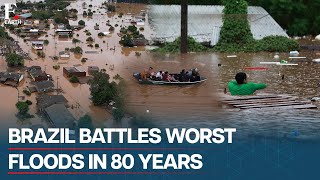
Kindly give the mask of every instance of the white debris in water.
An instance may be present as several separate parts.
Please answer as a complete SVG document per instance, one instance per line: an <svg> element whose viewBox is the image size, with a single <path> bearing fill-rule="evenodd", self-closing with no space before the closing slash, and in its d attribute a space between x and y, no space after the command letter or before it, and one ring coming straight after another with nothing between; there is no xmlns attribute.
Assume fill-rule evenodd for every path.
<svg viewBox="0 0 320 180"><path fill-rule="evenodd" d="M147 110L146 109L146 113L149 113L151 111Z"/></svg>
<svg viewBox="0 0 320 180"><path fill-rule="evenodd" d="M227 58L236 58L238 56L234 55L231 55L227 56Z"/></svg>

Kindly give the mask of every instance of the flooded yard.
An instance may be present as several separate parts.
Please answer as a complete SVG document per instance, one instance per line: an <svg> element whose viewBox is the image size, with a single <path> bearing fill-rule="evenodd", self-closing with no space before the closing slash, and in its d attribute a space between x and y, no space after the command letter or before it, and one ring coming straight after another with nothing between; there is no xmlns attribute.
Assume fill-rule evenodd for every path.
<svg viewBox="0 0 320 180"><path fill-rule="evenodd" d="M47 34L39 38L48 40L49 44L44 47L45 58L38 58L36 51L32 50L30 42L26 42L21 38L11 34L25 52L30 54L32 61L26 61L25 66L39 66L53 77L55 87L61 88L70 106L75 107L70 109L72 113L77 119L85 114L90 114L97 125L101 126L111 121L111 115L103 108L93 106L90 100L89 84L73 84L64 76L62 71L63 67L70 67L75 66L87 71L88 66L97 66L101 69L105 69L111 78L118 74L126 80L128 97L126 99L127 108L130 113L146 116L157 127L240 127L244 136L253 134L258 135L269 135L273 132L282 129L283 135L289 135L294 131L299 131L301 136L310 137L320 136L320 116L318 110L285 111L273 112L254 111L225 112L219 106L216 95L223 92L229 81L234 79L236 73L242 71L248 73L250 81L266 83L269 87L261 92L276 94L288 94L296 96L302 99L309 99L320 96L320 63L315 63L310 60L320 57L319 52L300 52L300 57L305 55L306 59L289 59L289 53L280 53L280 58L299 64L295 66L261 65L260 62L267 62L280 61L273 58L275 53L238 53L236 58L227 58L232 54L212 53L190 53L186 55L170 54L160 54L147 51L145 47L124 48L119 43L120 38L117 34L122 26L129 26L133 15L136 15L143 11L147 11L146 6L141 4L116 4L118 12L106 14L105 9L99 8L104 1L90 1L94 14L92 18L82 17L83 1L79 0L71 3L68 9L74 8L79 10L78 19L70 24L76 24L80 20L85 20L86 28L74 32L74 37L82 42L76 45L81 47L84 52L81 56L72 54L69 59L56 61L49 57L56 56L67 48L76 47L71 38L63 39L56 37L52 23ZM172 73L179 72L184 69L198 68L202 76L208 77L207 81L199 85L185 86L167 86L139 85L132 76L133 72L139 72L151 66L156 70L168 71ZM1 86L0 91L1 102L0 106L2 110L0 115L1 123L10 126L20 125L15 117L16 109L14 104L17 100L17 90L11 87ZM90 32L95 44L99 44L100 48L88 47L85 29ZM98 32L109 32L107 21L116 28L110 35L102 38L98 37ZM148 25L148 17L142 32L148 40L153 31ZM8 70L3 57L0 57L0 71ZM24 83L18 89L22 95L22 89L30 85L30 78L26 78ZM31 109L32 114L36 113L35 94L28 98L34 103ZM246 70L245 67L267 67L265 71ZM37 116L29 122L35 124L42 123L44 119ZM59 70L53 69L53 65L61 65ZM100 30L94 30L95 24L99 24ZM117 17L121 11L125 15L121 18ZM81 62L81 58L89 58L85 63ZM136 56L136 52L140 52L141 56ZM109 67L114 65L114 69Z"/></svg>

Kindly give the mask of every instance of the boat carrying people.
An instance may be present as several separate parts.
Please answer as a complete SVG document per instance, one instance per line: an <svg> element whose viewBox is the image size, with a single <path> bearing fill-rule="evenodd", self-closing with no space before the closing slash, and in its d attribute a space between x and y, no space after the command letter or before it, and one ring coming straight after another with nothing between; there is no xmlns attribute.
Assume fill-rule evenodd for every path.
<svg viewBox="0 0 320 180"><path fill-rule="evenodd" d="M201 77L199 72L197 68L191 69L187 71L183 68L180 73L169 73L168 71L164 71L160 70L156 72L154 72L152 67L149 67L149 68L140 73L133 73L133 77L137 79L140 84L146 84L167 85L187 85L198 84L203 82L207 80L207 78L203 77Z"/></svg>

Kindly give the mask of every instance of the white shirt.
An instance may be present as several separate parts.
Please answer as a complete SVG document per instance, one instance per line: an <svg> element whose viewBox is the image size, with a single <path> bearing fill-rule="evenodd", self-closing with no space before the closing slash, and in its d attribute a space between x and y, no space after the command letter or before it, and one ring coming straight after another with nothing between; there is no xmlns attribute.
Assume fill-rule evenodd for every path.
<svg viewBox="0 0 320 180"><path fill-rule="evenodd" d="M158 72L157 71L156 78L161 78L162 80L162 73Z"/></svg>

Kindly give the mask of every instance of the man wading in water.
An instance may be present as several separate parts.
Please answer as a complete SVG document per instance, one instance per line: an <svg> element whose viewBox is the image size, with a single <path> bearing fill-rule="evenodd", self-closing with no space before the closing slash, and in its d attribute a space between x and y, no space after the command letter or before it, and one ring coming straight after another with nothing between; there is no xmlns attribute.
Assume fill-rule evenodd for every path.
<svg viewBox="0 0 320 180"><path fill-rule="evenodd" d="M251 82L247 82L247 77L246 73L240 72L238 73L237 73L235 77L236 81L231 81L228 83L228 87L231 94L232 95L253 95L253 93L257 90L263 89L267 87L267 85L265 84L258 84Z"/></svg>

